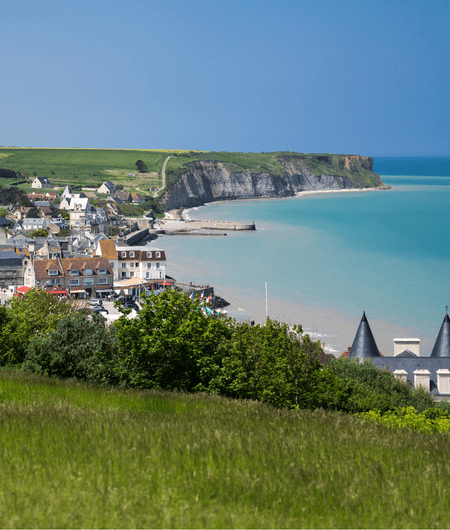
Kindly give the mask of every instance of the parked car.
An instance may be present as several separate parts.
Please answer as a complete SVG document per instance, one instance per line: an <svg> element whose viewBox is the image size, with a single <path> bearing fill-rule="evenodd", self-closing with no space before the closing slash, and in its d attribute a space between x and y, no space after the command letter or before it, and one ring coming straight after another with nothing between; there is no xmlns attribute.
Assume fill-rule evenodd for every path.
<svg viewBox="0 0 450 530"><path fill-rule="evenodd" d="M97 305L92 308L93 313L100 313L109 314L109 311L102 305Z"/></svg>
<svg viewBox="0 0 450 530"><path fill-rule="evenodd" d="M140 310L137 304L133 301L126 301L123 303L123 307L128 308L134 309L137 312L141 311Z"/></svg>
<svg viewBox="0 0 450 530"><path fill-rule="evenodd" d="M89 303L90 306L103 306L103 301L100 299L96 299L94 298L90 300Z"/></svg>

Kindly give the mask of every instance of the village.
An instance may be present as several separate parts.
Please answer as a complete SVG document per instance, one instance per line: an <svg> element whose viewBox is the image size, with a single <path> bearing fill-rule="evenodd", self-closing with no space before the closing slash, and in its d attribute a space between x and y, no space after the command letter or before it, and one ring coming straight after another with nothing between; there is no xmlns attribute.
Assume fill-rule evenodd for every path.
<svg viewBox="0 0 450 530"><path fill-rule="evenodd" d="M75 193L67 185L62 193L55 192L47 178L36 177L31 185L38 190L27 195L33 206L1 205L8 213L0 219L0 270L1 303L6 303L13 296L20 296L29 289L42 289L56 296L73 298L87 302L93 299L99 301L113 300L117 298L134 303L137 310L142 293L155 292L174 287L188 292L193 296L209 299L213 307L222 307L226 303L214 294L213 287L179 283L166 272L167 257L163 249L155 247L150 243L162 232L160 220L155 220L151 211L141 218L130 219L121 214L118 205L125 202L138 204L146 201L144 196L121 191L110 181L104 182L97 190ZM99 201L95 207L90 201L97 199L97 194L106 194L109 198ZM37 217L29 217L31 210Z"/></svg>

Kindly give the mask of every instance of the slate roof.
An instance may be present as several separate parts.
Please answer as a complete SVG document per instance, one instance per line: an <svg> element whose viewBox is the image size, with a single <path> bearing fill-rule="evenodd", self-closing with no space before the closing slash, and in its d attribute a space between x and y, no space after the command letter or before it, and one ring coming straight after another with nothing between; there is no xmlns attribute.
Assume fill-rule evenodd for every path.
<svg viewBox="0 0 450 530"><path fill-rule="evenodd" d="M356 334L348 357L351 358L357 358L361 360L374 357L381 357L366 316L364 312Z"/></svg>
<svg viewBox="0 0 450 530"><path fill-rule="evenodd" d="M408 349L405 350L399 354L394 357L407 358L413 358L418 356L412 352Z"/></svg>
<svg viewBox="0 0 450 530"><path fill-rule="evenodd" d="M9 250L4 251L0 252L0 267L22 267L23 256L19 256L16 252Z"/></svg>
<svg viewBox="0 0 450 530"><path fill-rule="evenodd" d="M445 316L438 335L435 344L431 353L430 357L450 357L450 319L447 313Z"/></svg>

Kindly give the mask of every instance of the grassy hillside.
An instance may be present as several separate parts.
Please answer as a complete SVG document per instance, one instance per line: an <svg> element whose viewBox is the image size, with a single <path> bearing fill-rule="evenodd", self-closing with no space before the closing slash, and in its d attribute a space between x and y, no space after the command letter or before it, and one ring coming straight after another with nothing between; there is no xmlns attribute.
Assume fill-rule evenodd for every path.
<svg viewBox="0 0 450 530"><path fill-rule="evenodd" d="M68 185L80 185L84 187L98 187L104 180L111 180L118 184L123 184L125 189L133 190L139 188L143 190L151 186L156 187L161 186L161 171L164 160L172 153L178 153L182 151L124 150L90 149L50 149L28 148L0 148L0 167L10 169L19 172L29 180L29 185L19 186L29 189L35 173L39 176L48 177L54 186L64 187ZM151 174L138 174L135 164L137 160L143 160ZM10 183L8 178L8 182L2 180L0 184L5 185Z"/></svg>
<svg viewBox="0 0 450 530"><path fill-rule="evenodd" d="M145 192L148 187L161 187L161 173L163 162L170 155L174 156L167 165L167 185L170 186L194 161L203 160L223 162L234 171L248 171L256 173L268 173L281 176L286 172L279 159L288 159L296 168L306 168L314 174L330 174L348 177L356 185L363 183L373 186L379 183L374 173L358 166L358 173L353 173L339 164L340 155L318 155L287 152L257 153L221 152L209 152L178 150L51 149L35 148L2 148L0 150L0 167L19 172L28 179L28 183L18 186L28 191L35 175L49 178L54 186L78 185L84 187L97 187L105 180L111 180L117 184L122 184L125 190ZM138 174L135 164L137 160L142 160L148 168L148 173ZM14 182L9 179L1 179L0 185L5 186Z"/></svg>
<svg viewBox="0 0 450 530"><path fill-rule="evenodd" d="M448 435L427 435L387 429L351 416L320 411L284 411L251 401L237 401L210 396L152 391L126 391L98 388L74 382L63 382L17 372L0 371L0 498L0 527L133 528L147 527L166 528L268 528L446 528L450 525Z"/></svg>

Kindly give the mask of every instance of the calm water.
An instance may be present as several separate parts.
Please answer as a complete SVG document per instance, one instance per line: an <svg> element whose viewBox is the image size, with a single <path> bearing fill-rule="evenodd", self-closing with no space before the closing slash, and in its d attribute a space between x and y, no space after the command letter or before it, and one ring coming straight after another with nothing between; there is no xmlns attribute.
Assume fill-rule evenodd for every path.
<svg viewBox="0 0 450 530"><path fill-rule="evenodd" d="M337 310L353 319L358 319L364 309L373 319L417 330L417 334L434 337L444 315L446 305L450 305L448 282L450 251L449 211L450 195L450 174L450 157L441 158L375 159L374 168L393 189L389 191L321 194L278 200L241 201L216 203L188 212L191 218L250 221L256 221L257 232L230 233L227 237L164 237L157 242L167 250L170 271L170 262L184 263L192 280L235 289L261 297L264 291L264 281L268 281L270 295L288 302ZM341 344L348 343L350 339L344 336Z"/></svg>

